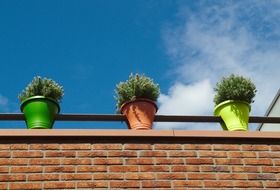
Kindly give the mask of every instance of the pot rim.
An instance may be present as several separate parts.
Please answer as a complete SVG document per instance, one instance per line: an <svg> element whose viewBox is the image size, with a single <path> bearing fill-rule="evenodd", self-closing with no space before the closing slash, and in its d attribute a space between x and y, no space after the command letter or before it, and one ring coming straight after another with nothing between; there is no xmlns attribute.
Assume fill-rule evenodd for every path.
<svg viewBox="0 0 280 190"><path fill-rule="evenodd" d="M236 100L227 100L225 101L224 101L214 107L214 115L216 115L217 110L223 106L227 105L225 104L238 103L242 103L248 106L249 108L249 113L251 110L251 106L248 102L244 101Z"/></svg>
<svg viewBox="0 0 280 190"><path fill-rule="evenodd" d="M50 97L40 96L42 95L35 95L37 96L32 96L28 98L27 98L23 101L22 102L20 106L21 113L22 111L23 113L23 109L26 104L31 101L42 100L47 100L55 104L58 108L58 114L60 111L60 107L58 102L54 99Z"/></svg>
<svg viewBox="0 0 280 190"><path fill-rule="evenodd" d="M122 114L123 112L124 107L125 107L129 104L133 103L134 102L146 102L150 103L154 105L156 109L156 113L158 111L158 107L156 103L156 102L146 98L136 98L135 100L127 101L121 105L120 109L119 109Z"/></svg>

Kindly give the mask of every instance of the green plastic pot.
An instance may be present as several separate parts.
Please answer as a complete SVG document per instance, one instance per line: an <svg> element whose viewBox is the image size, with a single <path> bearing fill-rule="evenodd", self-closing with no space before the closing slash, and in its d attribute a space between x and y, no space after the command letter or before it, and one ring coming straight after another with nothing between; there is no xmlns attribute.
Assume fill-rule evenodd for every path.
<svg viewBox="0 0 280 190"><path fill-rule="evenodd" d="M60 109L59 105L54 99L45 97L43 96L33 96L23 101L20 107L21 111L24 113L25 119L26 124L28 129L50 129L53 127L55 115L59 113Z"/></svg>
<svg viewBox="0 0 280 190"><path fill-rule="evenodd" d="M219 116L223 119L224 123L221 123L221 125L224 130L233 131L247 131L248 129L248 122L249 118L250 106L247 102L241 101L229 100L221 103L216 106L214 110L214 115Z"/></svg>

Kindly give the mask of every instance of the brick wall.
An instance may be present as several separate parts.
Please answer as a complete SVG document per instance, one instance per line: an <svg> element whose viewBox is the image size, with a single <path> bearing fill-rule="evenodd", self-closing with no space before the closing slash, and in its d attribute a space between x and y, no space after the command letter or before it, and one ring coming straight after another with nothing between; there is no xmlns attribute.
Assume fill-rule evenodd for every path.
<svg viewBox="0 0 280 190"><path fill-rule="evenodd" d="M86 135L58 135L52 130L51 134L41 135L45 132L37 133L32 131L32 134L19 132L3 132L0 141L0 189L93 189L97 188L104 189L235 189L280 189L280 148L279 133L274 133L274 137L263 138L263 132L258 133L259 138L247 132L247 137L239 137L238 133L233 135L223 132L217 132L203 136L200 131L196 134L174 135L174 131L169 135L152 132L152 135L121 135L108 132L101 132L105 135L96 135L96 131ZM127 134L131 131L124 131L123 134Z"/></svg>

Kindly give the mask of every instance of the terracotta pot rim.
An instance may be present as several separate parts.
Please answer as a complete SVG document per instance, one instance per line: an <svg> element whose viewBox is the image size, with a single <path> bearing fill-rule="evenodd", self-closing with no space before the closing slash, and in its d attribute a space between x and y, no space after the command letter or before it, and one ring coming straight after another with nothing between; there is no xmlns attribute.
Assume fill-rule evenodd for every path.
<svg viewBox="0 0 280 190"><path fill-rule="evenodd" d="M128 105L135 102L147 102L153 104L156 109L156 113L158 111L158 107L156 103L154 103L156 102L149 99L143 98L137 98L137 99L129 101L126 102L122 104L120 108L120 112L123 113L124 108Z"/></svg>

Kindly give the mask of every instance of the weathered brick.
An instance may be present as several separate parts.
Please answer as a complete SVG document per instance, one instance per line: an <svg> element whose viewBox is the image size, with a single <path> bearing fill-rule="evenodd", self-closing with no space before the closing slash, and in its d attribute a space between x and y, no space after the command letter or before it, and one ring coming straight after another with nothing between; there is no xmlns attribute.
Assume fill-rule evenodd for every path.
<svg viewBox="0 0 280 190"><path fill-rule="evenodd" d="M143 172L169 172L169 167L167 166L157 166L147 165L143 165L141 166L140 167L140 171Z"/></svg>
<svg viewBox="0 0 280 190"><path fill-rule="evenodd" d="M93 149L98 150L122 150L122 144L115 144L111 143L113 144L95 144L93 145Z"/></svg>
<svg viewBox="0 0 280 190"><path fill-rule="evenodd" d="M275 174L248 174L248 179L251 180L276 180L276 178Z"/></svg>
<svg viewBox="0 0 280 190"><path fill-rule="evenodd" d="M42 186L43 186L42 183L10 183L9 185L9 189L12 190L39 190L43 189Z"/></svg>
<svg viewBox="0 0 280 190"><path fill-rule="evenodd" d="M93 176L92 174L76 174L71 173L67 174L61 174L61 179L62 181L66 181L71 180L69 181L78 180L91 180Z"/></svg>
<svg viewBox="0 0 280 190"><path fill-rule="evenodd" d="M184 147L180 144L155 144L154 147L155 150L182 150L183 148Z"/></svg>
<svg viewBox="0 0 280 190"><path fill-rule="evenodd" d="M255 158L257 157L255 152L253 152L247 151L243 152L239 151L241 152L228 152L229 159L230 158Z"/></svg>
<svg viewBox="0 0 280 190"><path fill-rule="evenodd" d="M207 180L216 179L216 175L212 173L188 173L187 176L188 180Z"/></svg>
<svg viewBox="0 0 280 190"><path fill-rule="evenodd" d="M25 181L26 179L26 175L20 174L12 174L10 175L6 174L8 175L1 174L0 177L0 182L10 182L21 181Z"/></svg>
<svg viewBox="0 0 280 190"><path fill-rule="evenodd" d="M185 173L158 173L157 176L157 180L185 180L186 178L186 177Z"/></svg>
<svg viewBox="0 0 280 190"><path fill-rule="evenodd" d="M0 158L10 158L11 156L11 152L7 151L0 151Z"/></svg>
<svg viewBox="0 0 280 190"><path fill-rule="evenodd" d="M80 188L107 188L108 186L108 182L104 181L97 181L93 182L77 182L77 187Z"/></svg>
<svg viewBox="0 0 280 190"><path fill-rule="evenodd" d="M60 149L60 145L58 144L30 144L29 149L32 150L58 150Z"/></svg>
<svg viewBox="0 0 280 190"><path fill-rule="evenodd" d="M269 166L262 166L262 172L265 173L280 173L280 167L275 166L277 167Z"/></svg>
<svg viewBox="0 0 280 190"><path fill-rule="evenodd" d="M70 182L66 181L68 182L52 182L44 183L44 189L74 189L75 187L75 182Z"/></svg>
<svg viewBox="0 0 280 190"><path fill-rule="evenodd" d="M232 166L232 172L238 172L245 173L243 172L254 173L259 173L260 171L260 167L256 166Z"/></svg>
<svg viewBox="0 0 280 190"><path fill-rule="evenodd" d="M139 188L140 186L140 182L136 181L110 181L110 187L113 188Z"/></svg>
<svg viewBox="0 0 280 190"><path fill-rule="evenodd" d="M236 144L216 144L214 145L213 146L213 150L219 150L226 151L239 150L241 149L240 145Z"/></svg>
<svg viewBox="0 0 280 190"><path fill-rule="evenodd" d="M47 151L45 154L46 157L74 157L76 156L76 152L72 151Z"/></svg>
<svg viewBox="0 0 280 190"><path fill-rule="evenodd" d="M248 181L242 180L244 181L234 181L234 187L243 188L249 188L253 187L262 188L263 186L261 181L251 181L253 180Z"/></svg>
<svg viewBox="0 0 280 190"><path fill-rule="evenodd" d="M52 159L48 158L50 159L38 158L33 158L35 159L30 159L29 161L29 165L58 165L60 164L60 160L58 159Z"/></svg>
<svg viewBox="0 0 280 190"><path fill-rule="evenodd" d="M199 157L205 157L210 158L208 157L213 158L225 158L227 157L227 153L226 152L218 151L200 151L199 153Z"/></svg>
<svg viewBox="0 0 280 190"><path fill-rule="evenodd" d="M153 173L126 173L125 175L125 179L128 180L154 180L155 178L155 174Z"/></svg>
<svg viewBox="0 0 280 190"><path fill-rule="evenodd" d="M26 144L11 144L10 149L13 150L27 150L28 149L28 145Z"/></svg>
<svg viewBox="0 0 280 190"><path fill-rule="evenodd" d="M173 180L175 181L172 181L174 187L178 188L179 187L189 188L191 187L196 188L194 187L199 188L203 187L202 186L202 184L201 180L177 180L179 181Z"/></svg>
<svg viewBox="0 0 280 190"><path fill-rule="evenodd" d="M245 151L267 151L269 150L269 146L267 145L261 145L253 144L251 145L242 145L242 150Z"/></svg>
<svg viewBox="0 0 280 190"><path fill-rule="evenodd" d="M169 151L169 156L172 157L197 157L197 153L194 151Z"/></svg>
<svg viewBox="0 0 280 190"><path fill-rule="evenodd" d="M189 165L205 165L214 164L214 160L213 159L205 158L186 158L186 164Z"/></svg>
<svg viewBox="0 0 280 190"><path fill-rule="evenodd" d="M222 173L224 174L217 174L217 179L222 180L246 180L248 179L247 174L239 173L232 173L228 174Z"/></svg>
<svg viewBox="0 0 280 190"><path fill-rule="evenodd" d="M154 163L154 162L153 158L129 158L125 160L125 164L128 165L153 165Z"/></svg>
<svg viewBox="0 0 280 190"><path fill-rule="evenodd" d="M202 172L230 172L230 168L227 166L200 166Z"/></svg>
<svg viewBox="0 0 280 190"><path fill-rule="evenodd" d="M49 173L70 173L75 172L75 166L46 166L44 170L44 172Z"/></svg>
<svg viewBox="0 0 280 190"><path fill-rule="evenodd" d="M88 157L92 158L101 157L107 157L107 152L105 151L85 151L81 152L77 152L77 156L80 157Z"/></svg>
<svg viewBox="0 0 280 190"><path fill-rule="evenodd" d="M234 187L233 185L233 181L227 180L214 180L208 181L204 180L203 183L204 183L204 187L209 188L230 188Z"/></svg>
<svg viewBox="0 0 280 190"><path fill-rule="evenodd" d="M280 181L263 181L264 187L267 188L278 188L279 190L280 186Z"/></svg>
<svg viewBox="0 0 280 190"><path fill-rule="evenodd" d="M138 170L138 166L109 166L109 172L137 172Z"/></svg>
<svg viewBox="0 0 280 190"><path fill-rule="evenodd" d="M183 165L185 166L177 165L173 165L175 166L171 166L171 171L174 172L199 172L199 166Z"/></svg>
<svg viewBox="0 0 280 190"><path fill-rule="evenodd" d="M62 144L61 147L62 150L91 150L91 144Z"/></svg>
<svg viewBox="0 0 280 190"><path fill-rule="evenodd" d="M43 156L43 152L39 151L16 151L12 152L12 157L17 158L42 158Z"/></svg>
<svg viewBox="0 0 280 190"><path fill-rule="evenodd" d="M171 186L171 182L169 181L142 181L142 187L147 188L170 188Z"/></svg>
<svg viewBox="0 0 280 190"><path fill-rule="evenodd" d="M113 180L123 180L124 178L124 174L122 173L96 173L93 175L93 179L96 180L110 180L108 181Z"/></svg>
<svg viewBox="0 0 280 190"><path fill-rule="evenodd" d="M167 152L165 151L155 151L149 150L151 151L141 151L140 153L140 157L165 157L167 156Z"/></svg>
<svg viewBox="0 0 280 190"><path fill-rule="evenodd" d="M12 168L11 166L10 172L13 173L42 173L43 171L43 167L41 166L13 166Z"/></svg>
<svg viewBox="0 0 280 190"><path fill-rule="evenodd" d="M262 158L258 159L248 158L249 159L244 159L245 166L246 165L259 165L257 166L264 165L273 165L272 160L268 159L260 159Z"/></svg>
<svg viewBox="0 0 280 190"><path fill-rule="evenodd" d="M152 145L150 144L125 144L124 147L125 150L150 150L152 149Z"/></svg>
<svg viewBox="0 0 280 190"><path fill-rule="evenodd" d="M183 146L185 150L210 150L212 149L211 145L205 144L186 144Z"/></svg>
<svg viewBox="0 0 280 190"><path fill-rule="evenodd" d="M91 165L92 163L91 159L81 158L77 159L75 158L71 159L73 158L64 158L66 159L62 159L61 162L62 165Z"/></svg>
<svg viewBox="0 0 280 190"><path fill-rule="evenodd" d="M96 158L96 160L95 158L93 162L95 166L96 165L123 165L123 159L117 158L110 158L112 159L106 158Z"/></svg>
<svg viewBox="0 0 280 190"><path fill-rule="evenodd" d="M121 158L130 157L137 157L137 152L135 151L109 151L108 153L108 157L123 157Z"/></svg>
<svg viewBox="0 0 280 190"><path fill-rule="evenodd" d="M29 174L27 180L30 181L58 181L59 179L59 174Z"/></svg>
<svg viewBox="0 0 280 190"><path fill-rule="evenodd" d="M158 158L155 160L155 164L158 165L184 165L184 159L178 158L169 158L171 159L167 158Z"/></svg>
<svg viewBox="0 0 280 190"><path fill-rule="evenodd" d="M258 152L259 159L260 158L280 158L280 152Z"/></svg>
<svg viewBox="0 0 280 190"><path fill-rule="evenodd" d="M218 165L243 165L243 161L242 159L232 158L226 159L228 158L217 158L216 160L215 158L215 163Z"/></svg>
<svg viewBox="0 0 280 190"><path fill-rule="evenodd" d="M107 166L97 165L99 166L77 166L77 172L106 172L107 170Z"/></svg>

